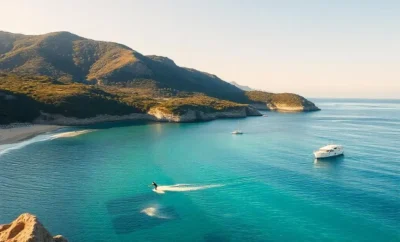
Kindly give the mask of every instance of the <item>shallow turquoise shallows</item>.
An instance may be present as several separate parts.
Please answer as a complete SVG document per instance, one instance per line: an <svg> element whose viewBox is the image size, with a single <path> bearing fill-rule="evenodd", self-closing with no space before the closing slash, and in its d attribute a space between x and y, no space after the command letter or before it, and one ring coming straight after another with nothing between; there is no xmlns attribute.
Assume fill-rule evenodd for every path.
<svg viewBox="0 0 400 242"><path fill-rule="evenodd" d="M46 134L20 144L1 147L0 156L0 223L9 222L25 211L38 216L52 234L62 234L72 242L95 241L320 241L400 241L400 101L352 100L334 100L320 99L315 101L321 112L291 114L267 112L268 117L256 117L238 120L230 119L201 123L176 124L172 123L126 123L97 125L83 128L97 130L72 137L52 139L53 134ZM314 160L312 152L329 143L343 144L345 151L344 156L324 161ZM157 194L149 186L153 180L160 186ZM246 133L234 136L230 133L237 127ZM66 132L76 129L67 129L58 132Z"/></svg>

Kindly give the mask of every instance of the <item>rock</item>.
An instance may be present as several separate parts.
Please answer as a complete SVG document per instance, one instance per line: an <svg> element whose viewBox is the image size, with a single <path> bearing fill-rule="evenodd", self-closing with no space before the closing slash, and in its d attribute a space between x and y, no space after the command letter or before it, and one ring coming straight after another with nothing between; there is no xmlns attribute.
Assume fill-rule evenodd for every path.
<svg viewBox="0 0 400 242"><path fill-rule="evenodd" d="M265 104L263 103L252 103L251 106L256 109L259 110L267 111L288 112L306 112L317 111L321 110L313 103L309 102L310 103L291 104L287 104L283 102L269 102Z"/></svg>
<svg viewBox="0 0 400 242"><path fill-rule="evenodd" d="M268 110L282 112L304 112L319 111L320 109L313 104L300 104L296 105L283 103L275 102L273 103L267 103L266 105Z"/></svg>
<svg viewBox="0 0 400 242"><path fill-rule="evenodd" d="M163 109L157 108L153 108L147 113L153 116L159 121L176 122L189 122L204 121L208 121L223 118L244 118L248 116L261 116L261 113L252 106L244 106L233 110L227 111L207 112L192 110L188 110L183 114L180 115L171 113Z"/></svg>
<svg viewBox="0 0 400 242"><path fill-rule="evenodd" d="M245 93L248 97L250 102L253 107L259 110L271 111L286 112L303 112L318 111L320 110L314 103L299 95L291 93L271 93L260 91L249 91Z"/></svg>
<svg viewBox="0 0 400 242"><path fill-rule="evenodd" d="M22 214L15 220L11 224L0 225L0 242L68 242L63 236L59 235L53 237L44 227L38 220L34 215L27 213Z"/></svg>

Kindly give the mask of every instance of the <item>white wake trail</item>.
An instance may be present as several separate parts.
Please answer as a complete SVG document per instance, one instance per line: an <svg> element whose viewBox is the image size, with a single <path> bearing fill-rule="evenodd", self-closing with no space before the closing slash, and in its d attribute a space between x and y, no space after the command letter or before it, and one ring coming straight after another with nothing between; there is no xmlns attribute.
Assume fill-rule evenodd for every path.
<svg viewBox="0 0 400 242"><path fill-rule="evenodd" d="M162 186L158 186L157 189L153 189L154 192L158 193L163 194L166 192L184 192L201 190L219 187L225 186L221 184L215 184L199 186L188 184L174 184L176 185Z"/></svg>

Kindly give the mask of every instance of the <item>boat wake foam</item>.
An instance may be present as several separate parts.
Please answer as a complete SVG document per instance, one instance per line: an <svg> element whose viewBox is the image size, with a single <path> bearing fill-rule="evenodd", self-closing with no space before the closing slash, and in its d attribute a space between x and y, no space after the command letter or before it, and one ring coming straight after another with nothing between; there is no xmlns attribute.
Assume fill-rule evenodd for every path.
<svg viewBox="0 0 400 242"><path fill-rule="evenodd" d="M158 193L163 194L166 192L184 192L202 190L212 188L221 187L225 185L219 184L214 184L210 185L198 186L190 184L175 184L177 185L163 186L159 186L158 185L157 190L153 189L154 192Z"/></svg>

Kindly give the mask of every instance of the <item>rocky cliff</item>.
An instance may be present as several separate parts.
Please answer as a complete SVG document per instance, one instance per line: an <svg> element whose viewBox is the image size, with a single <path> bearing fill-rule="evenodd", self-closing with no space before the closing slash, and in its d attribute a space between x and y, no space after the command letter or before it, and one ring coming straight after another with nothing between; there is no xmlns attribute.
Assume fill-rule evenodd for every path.
<svg viewBox="0 0 400 242"><path fill-rule="evenodd" d="M245 93L251 102L252 106L260 110L264 110L284 112L303 112L316 111L320 110L314 103L299 95L290 93L271 93L260 91L250 91Z"/></svg>
<svg viewBox="0 0 400 242"><path fill-rule="evenodd" d="M314 105L306 105L302 104L294 105L293 104L289 105L285 103L252 103L251 106L253 106L255 109L267 111L287 112L304 112L319 111L320 109Z"/></svg>
<svg viewBox="0 0 400 242"><path fill-rule="evenodd" d="M33 214L25 213L21 215L11 223L9 224L0 225L0 242L68 242L63 236L59 235L53 237L46 229L38 220Z"/></svg>
<svg viewBox="0 0 400 242"><path fill-rule="evenodd" d="M172 112L164 108L160 107L151 108L148 113L135 113L124 115L97 115L96 117L86 118L66 117L59 114L54 114L42 113L40 117L35 120L34 123L43 124L66 125L85 125L104 122L125 121L142 120L146 121L167 122L196 122L207 121L224 118L244 118L250 116L261 116L261 113L253 107L249 105L236 108L231 110L221 111L207 112L191 109L188 110L181 114Z"/></svg>
<svg viewBox="0 0 400 242"><path fill-rule="evenodd" d="M243 118L249 116L262 116L253 106L249 106L242 107L227 111L210 112L206 112L193 110L189 110L181 115L172 113L165 110L161 108L154 108L150 110L148 114L154 117L157 121L180 122L185 122L206 121L213 120L223 118Z"/></svg>
<svg viewBox="0 0 400 242"><path fill-rule="evenodd" d="M316 111L321 110L315 106L316 105L302 104L296 105L292 105L285 103L281 103L277 102L279 103L268 103L267 105L267 109L272 111L285 112L305 112Z"/></svg>

